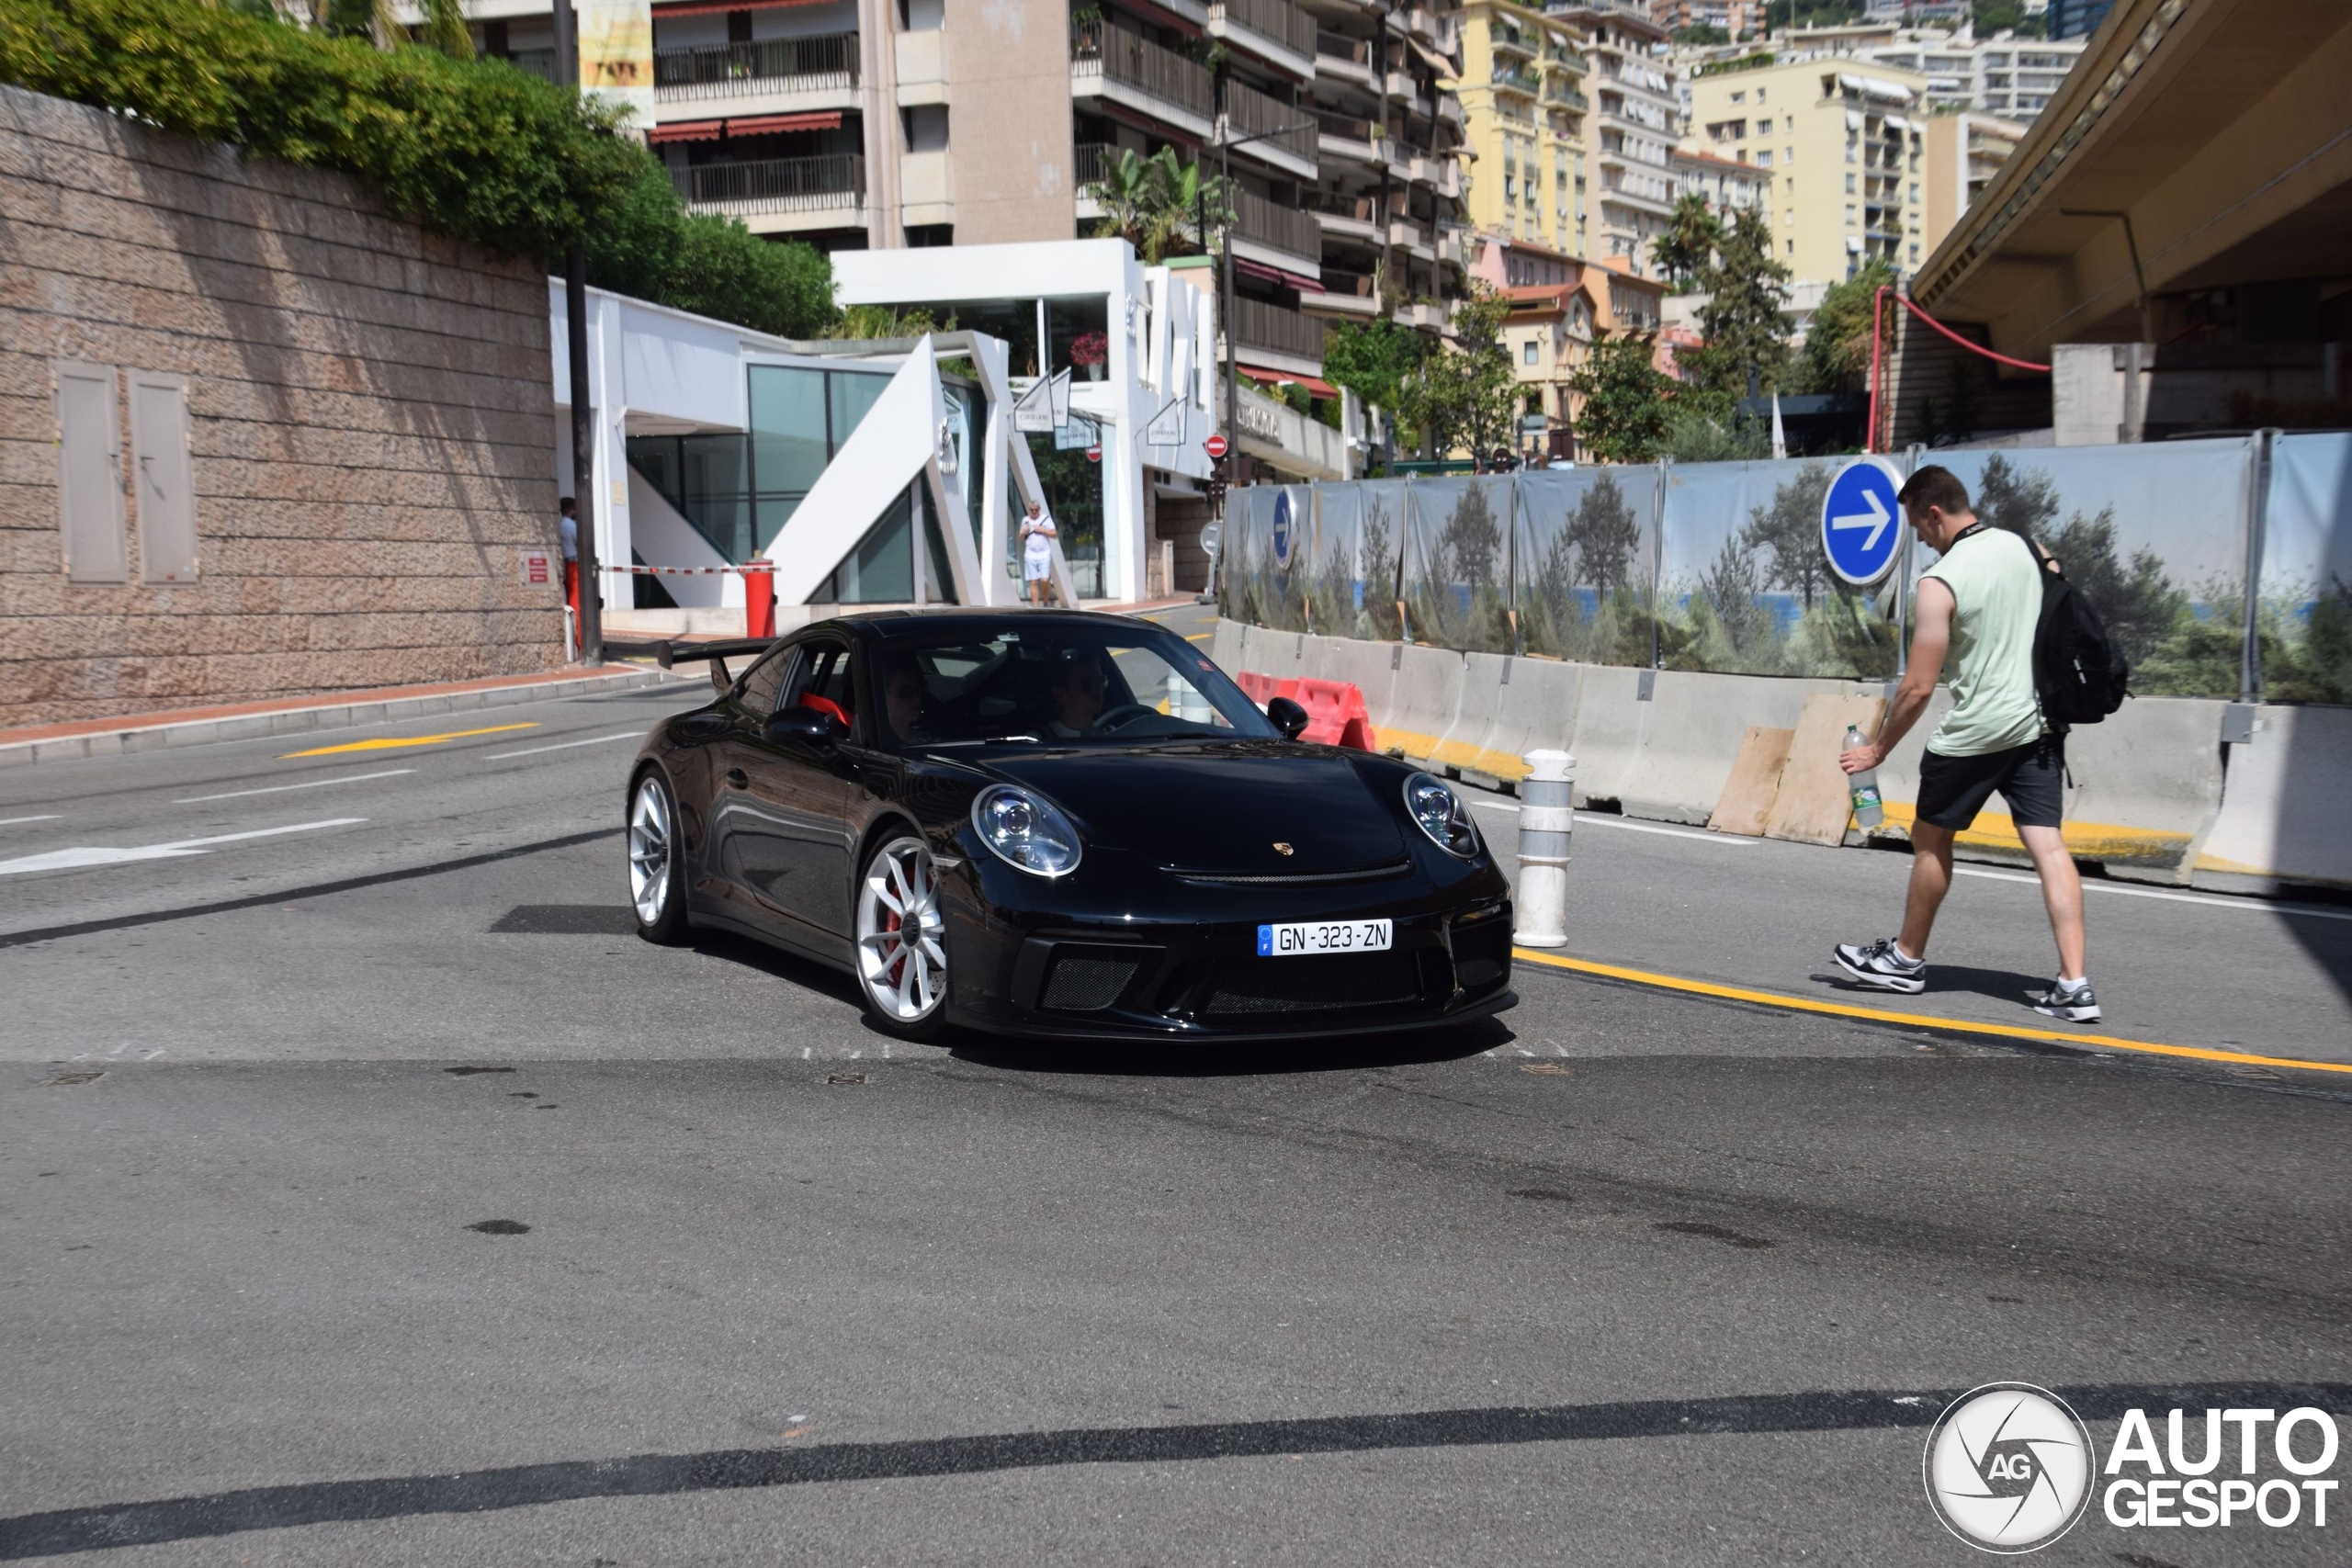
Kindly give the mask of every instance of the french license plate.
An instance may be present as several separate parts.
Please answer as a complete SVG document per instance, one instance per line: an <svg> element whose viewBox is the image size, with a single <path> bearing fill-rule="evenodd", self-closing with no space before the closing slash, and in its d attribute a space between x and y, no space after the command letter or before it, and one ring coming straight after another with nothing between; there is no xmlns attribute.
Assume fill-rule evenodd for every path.
<svg viewBox="0 0 2352 1568"><path fill-rule="evenodd" d="M1261 958L1385 951L1392 948L1393 921L1385 919L1355 920L1262 924L1258 927L1257 952Z"/></svg>

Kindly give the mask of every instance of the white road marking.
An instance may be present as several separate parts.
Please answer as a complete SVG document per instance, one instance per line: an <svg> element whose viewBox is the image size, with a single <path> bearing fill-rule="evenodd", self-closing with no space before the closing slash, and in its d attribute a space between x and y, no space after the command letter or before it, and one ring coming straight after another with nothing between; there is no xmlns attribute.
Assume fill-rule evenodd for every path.
<svg viewBox="0 0 2352 1568"><path fill-rule="evenodd" d="M415 773L415 769L401 768L374 773L273 786L269 786L191 797L178 797L172 804L192 804L374 780Z"/></svg>
<svg viewBox="0 0 2352 1568"><path fill-rule="evenodd" d="M1577 827L1595 824L1634 831L1695 840L1713 843L1744 847L1758 842L1756 839L1632 821L1614 815L1578 812L1574 819ZM1521 805L1498 801L1472 800L1467 803L1473 807L1519 814Z"/></svg>
<svg viewBox="0 0 2352 1568"><path fill-rule="evenodd" d="M0 827L58 819L62 814L44 814L0 819Z"/></svg>
<svg viewBox="0 0 2352 1568"><path fill-rule="evenodd" d="M2306 916L2322 919L2343 920L2352 919L2352 910L2244 898L2227 898L2156 889L2117 886L2112 883L2086 879L2081 886L2088 892L2200 905L2245 912ZM1956 866L1954 874L2039 886L2039 878L2033 874Z"/></svg>
<svg viewBox="0 0 2352 1568"><path fill-rule="evenodd" d="M0 862L0 875L63 869L75 869L156 859L199 855L209 852L205 846L362 823L367 818L337 818L175 841L157 845L122 848L98 847L76 847Z"/></svg>
<svg viewBox="0 0 2352 1568"><path fill-rule="evenodd" d="M503 760L528 756L618 740L642 738L643 731L628 731L582 739L497 753L490 754L483 760Z"/></svg>

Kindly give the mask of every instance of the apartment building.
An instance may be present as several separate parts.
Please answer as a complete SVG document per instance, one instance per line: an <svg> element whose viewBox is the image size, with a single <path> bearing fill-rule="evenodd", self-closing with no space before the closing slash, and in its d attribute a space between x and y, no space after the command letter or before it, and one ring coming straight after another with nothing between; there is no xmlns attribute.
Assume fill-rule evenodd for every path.
<svg viewBox="0 0 2352 1568"><path fill-rule="evenodd" d="M1584 36L1593 109L1588 123L1589 163L1592 171L1587 194L1587 237L1577 253L1600 260L1622 256L1634 276L1658 276L1650 243L1669 223L1677 189L1670 158L1681 137L1681 114L1666 58L1668 33L1642 14L1588 4L1550 8L1546 17L1568 23Z"/></svg>
<svg viewBox="0 0 2352 1568"><path fill-rule="evenodd" d="M1906 24L1928 21L1964 22L1973 16L1973 0L1867 0L1863 17L1870 21L1894 21Z"/></svg>
<svg viewBox="0 0 2352 1568"><path fill-rule="evenodd" d="M1823 57L1760 66L1733 62L1693 70L1691 80L1693 139L1707 152L1771 171L1774 238L1798 282L1833 282L1848 276L1875 256L1906 276L1926 254L1917 217L1923 204L1926 125L1919 109L1926 82L1917 73L1851 59Z"/></svg>
<svg viewBox="0 0 2352 1568"><path fill-rule="evenodd" d="M2026 123L1970 112L1933 115L1926 120L1924 201L1918 217L1923 254L1930 254L1990 184L2027 133Z"/></svg>
<svg viewBox="0 0 2352 1568"><path fill-rule="evenodd" d="M2086 39L2054 40L2018 38L2007 30L1986 39L1906 28L1886 40L1854 50L1859 57L1919 73L1926 78L1925 105L1931 114L1964 110L2030 121L2057 93L2084 49Z"/></svg>
<svg viewBox="0 0 2352 1568"><path fill-rule="evenodd" d="M1761 210L1769 224L1771 219L1772 170L1683 146L1675 149L1668 159L1677 195L1700 194L1719 213L1728 216L1750 209Z"/></svg>
<svg viewBox="0 0 2352 1568"><path fill-rule="evenodd" d="M1654 0L1648 18L1673 34L1696 27L1710 27L1722 30L1735 42L1759 35L1764 28L1764 0Z"/></svg>
<svg viewBox="0 0 2352 1568"><path fill-rule="evenodd" d="M2046 27L2049 35L2052 39L2087 39L2098 30L2112 6L2114 0L2049 0Z"/></svg>
<svg viewBox="0 0 2352 1568"><path fill-rule="evenodd" d="M1442 85L1461 76L1460 37L1453 18L1419 6L1377 7L1353 0L1317 0L1311 20L1310 79L1297 88L1295 105L1314 125L1304 136L1313 153L1314 178L1300 183L1288 217L1304 218L1319 231L1323 286L1295 294L1318 346L1324 320L1388 318L1429 333L1448 330L1446 299L1459 293L1464 264L1462 243L1467 159L1474 157L1462 105ZM1275 283L1252 271L1251 299L1280 309ZM1246 336L1253 318L1245 309L1235 322ZM1289 0L1246 0L1250 6L1283 4ZM1249 133L1237 119L1234 135Z"/></svg>
<svg viewBox="0 0 2352 1568"><path fill-rule="evenodd" d="M1632 274L1623 255L1600 265L1504 234L1481 232L1471 242L1471 276L1509 295L1511 306L1502 335L1518 379L1548 425L1544 445L1550 456L1566 459L1577 455L1571 429L1582 404L1567 383L1597 342L1617 335L1639 335L1651 344L1656 368L1675 375L1676 358L1663 333L1667 284Z"/></svg>
<svg viewBox="0 0 2352 1568"><path fill-rule="evenodd" d="M1544 17L1539 9L1501 0L1474 0L1454 16L1461 35L1463 73L1447 85L1462 104L1476 161L1467 186L1467 212L1474 228L1580 253L1586 242L1588 178L1584 126L1590 106L1584 89L1588 68L1574 29Z"/></svg>

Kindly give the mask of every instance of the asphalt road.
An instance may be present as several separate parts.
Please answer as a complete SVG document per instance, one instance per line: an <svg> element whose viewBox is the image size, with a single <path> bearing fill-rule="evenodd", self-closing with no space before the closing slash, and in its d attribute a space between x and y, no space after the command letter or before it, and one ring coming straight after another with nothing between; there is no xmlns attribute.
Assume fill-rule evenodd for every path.
<svg viewBox="0 0 2352 1568"><path fill-rule="evenodd" d="M2103 1446L2127 1406L2352 1404L2352 1243L2342 1080L2040 1051L1523 967L1521 1007L1491 1024L1361 1047L1221 1055L894 1046L863 1026L846 982L729 938L659 951L628 935L616 830L628 743L692 687L0 774L0 1557L134 1564L1529 1562L1966 1562L1920 1496L1920 1440L1951 1391L2019 1378L2076 1399ZM1803 993L1838 920L1862 932L1902 868L1898 858L1717 843L1585 820L1577 833L1576 954ZM2132 1032L2341 1049L2341 922L2117 896L2094 905L2094 972ZM2149 1566L2343 1562L2345 1526L2124 1530L2093 1515L2041 1560ZM2008 980L2043 968L2030 888L1964 884L1938 962L2002 976L1915 1004L2009 1018ZM514 724L535 728L297 758L284 752Z"/></svg>

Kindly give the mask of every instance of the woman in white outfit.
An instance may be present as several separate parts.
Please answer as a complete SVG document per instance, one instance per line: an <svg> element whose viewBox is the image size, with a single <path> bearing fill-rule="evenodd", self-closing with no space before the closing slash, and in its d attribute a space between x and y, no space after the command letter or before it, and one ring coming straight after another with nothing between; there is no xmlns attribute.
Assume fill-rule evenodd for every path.
<svg viewBox="0 0 2352 1568"><path fill-rule="evenodd" d="M1023 550L1023 577L1034 606L1045 607L1051 570L1053 545L1057 534L1056 524L1038 501L1028 502L1027 514L1020 529Z"/></svg>

